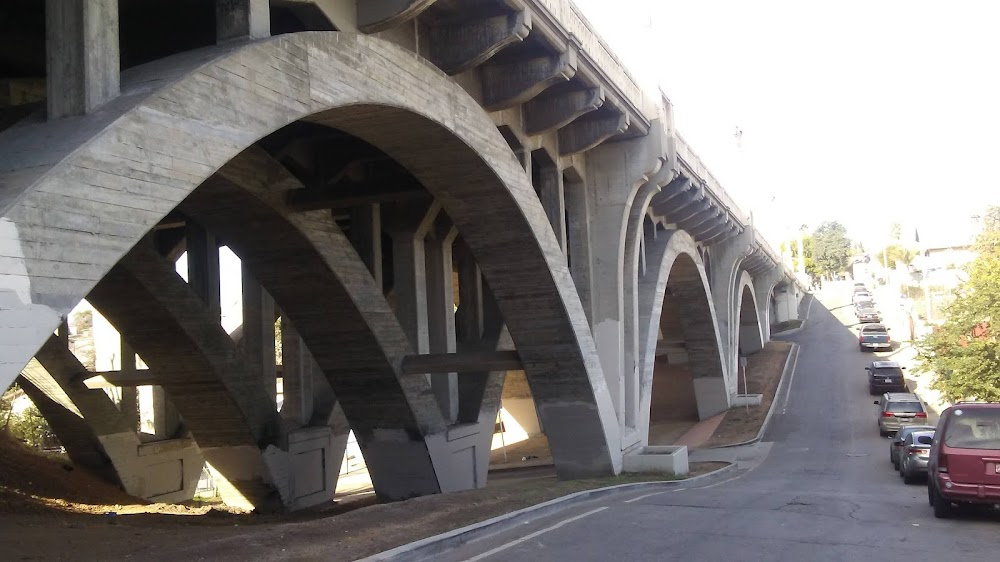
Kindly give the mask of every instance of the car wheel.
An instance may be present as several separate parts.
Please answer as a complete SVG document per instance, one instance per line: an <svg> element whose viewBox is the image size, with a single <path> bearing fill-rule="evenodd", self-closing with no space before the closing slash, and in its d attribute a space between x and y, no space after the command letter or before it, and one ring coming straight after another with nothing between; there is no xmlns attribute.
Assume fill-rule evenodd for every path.
<svg viewBox="0 0 1000 562"><path fill-rule="evenodd" d="M898 475L902 478L904 477L906 469L905 460L901 462L900 462L897 468Z"/></svg>
<svg viewBox="0 0 1000 562"><path fill-rule="evenodd" d="M937 518L944 519L951 518L954 514L954 509L951 502L941 497L941 496L935 486L931 485L930 487L931 500L935 517Z"/></svg>
<svg viewBox="0 0 1000 562"><path fill-rule="evenodd" d="M928 501L929 506L933 507L935 499L934 496L933 483L928 479L927 493Z"/></svg>
<svg viewBox="0 0 1000 562"><path fill-rule="evenodd" d="M905 472L904 470L903 475L903 479L904 483L909 485L917 483L917 479L916 475L910 472Z"/></svg>
<svg viewBox="0 0 1000 562"><path fill-rule="evenodd" d="M895 458L892 462L894 469L898 471L900 468L900 464L897 459L896 461Z"/></svg>

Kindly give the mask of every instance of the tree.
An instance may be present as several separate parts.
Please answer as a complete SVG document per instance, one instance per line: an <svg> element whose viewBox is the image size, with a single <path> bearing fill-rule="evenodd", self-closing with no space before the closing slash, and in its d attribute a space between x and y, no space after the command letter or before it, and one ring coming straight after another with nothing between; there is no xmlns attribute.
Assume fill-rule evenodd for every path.
<svg viewBox="0 0 1000 562"><path fill-rule="evenodd" d="M915 257L915 253L897 244L894 244L887 247L885 251L881 251L876 254L875 261L879 263L888 263L889 268L894 268L898 262L905 265L909 265ZM887 254L888 260L886 260L883 254Z"/></svg>
<svg viewBox="0 0 1000 562"><path fill-rule="evenodd" d="M803 244L804 264L804 268L808 276L814 281L821 277L822 273L816 263L814 257L814 253L813 249L814 243L812 235L805 235L802 239ZM796 240L789 243L791 251L791 256L797 266L799 258L798 253L798 245ZM782 249L784 250L785 245L783 242Z"/></svg>
<svg viewBox="0 0 1000 562"><path fill-rule="evenodd" d="M1000 316L1000 207L991 207L984 221L984 229L974 244L979 256L967 266L968 278L956 291L954 301L945 308L945 323L918 342L918 369L936 374L934 386L948 400L974 399L1000 401L1000 340L993 325Z"/></svg>
<svg viewBox="0 0 1000 562"><path fill-rule="evenodd" d="M817 269L824 275L838 273L845 270L849 264L852 246L851 240L847 237L846 228L837 221L827 221L819 225L812 236L813 256Z"/></svg>

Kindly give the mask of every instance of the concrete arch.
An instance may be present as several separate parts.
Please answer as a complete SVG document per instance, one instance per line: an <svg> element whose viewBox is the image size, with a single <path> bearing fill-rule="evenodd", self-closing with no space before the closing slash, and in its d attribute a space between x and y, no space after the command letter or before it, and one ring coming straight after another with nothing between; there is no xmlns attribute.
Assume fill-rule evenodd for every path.
<svg viewBox="0 0 1000 562"><path fill-rule="evenodd" d="M261 137L295 120L309 120L347 131L378 147L405 166L441 203L472 250L494 292L529 377L560 476L615 473L621 467L616 419L585 317L562 254L528 178L485 113L474 100L444 74L400 48L377 38L334 32L308 32L277 37L246 45L221 46L158 61L123 75L123 95L98 112L78 118L11 128L0 135L0 154L10 155L25 168L8 170L1 179L8 185L0 197L0 213L13 228L14 259L0 265L0 276L29 287L16 312L35 305L65 315L150 228L221 167ZM5 388L42 343L36 334L56 328L51 317L23 327L11 322L10 307L0 310L0 324L19 344L4 360L0 381ZM79 260L64 248L88 247L87 260Z"/></svg>
<svg viewBox="0 0 1000 562"><path fill-rule="evenodd" d="M742 271L737 288L737 305L735 318L739 321L734 324L736 348L746 356L761 350L766 342L766 337L755 291L752 278L748 272Z"/></svg>
<svg viewBox="0 0 1000 562"><path fill-rule="evenodd" d="M723 348L707 277L693 238L684 231L658 233L656 240L648 240L651 269L640 281L640 306L641 396L637 427L648 438L654 369L657 353L657 344L668 287L671 295L668 305L676 305L679 310L680 328L683 332L693 378L698 417L703 419L729 408L728 376L722 352Z"/></svg>

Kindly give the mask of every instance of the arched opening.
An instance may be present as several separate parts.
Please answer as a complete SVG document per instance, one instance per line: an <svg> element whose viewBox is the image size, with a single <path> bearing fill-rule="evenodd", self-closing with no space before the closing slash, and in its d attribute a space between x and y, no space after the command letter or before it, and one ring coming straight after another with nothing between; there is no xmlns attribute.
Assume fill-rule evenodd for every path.
<svg viewBox="0 0 1000 562"><path fill-rule="evenodd" d="M287 420L276 419L273 381L262 381L257 360L244 357L218 322L218 297L208 300L205 286L189 287L164 265L168 243L148 240L175 208L190 250L189 223L203 229L198 244L210 255L223 239L296 328L364 444L369 467L384 467L375 488L391 499L481 484L476 476L455 469L455 462L485 467L481 459L470 458L458 435L446 434L447 426L466 415L444 407L434 380L454 381L453 373L402 373L403 358L442 349L431 333L454 331L454 307L431 322L425 302L399 293L416 291L430 273L451 280L454 266L449 256L458 232L482 272L517 348L560 475L608 474L614 470L615 418L596 361L596 350L552 230L525 173L476 101L437 73L414 70L412 55L372 37L312 33L291 35L201 57L188 74L171 66L171 79L124 86L120 115L81 116L80 129L99 131L79 147L55 146L50 173L19 174L3 207L5 223L25 253L0 272L25 281L15 313L35 305L48 313L26 329L18 353L32 354L67 312L88 293L115 314L124 332L145 327L141 353L168 373L179 409L198 440L197 424L218 436L217 446L227 447L226 424L211 424L212 415L225 413L237 429L240 450L225 458L234 467L253 457L258 468L270 462L271 446L287 453ZM362 139L392 160L373 163L356 180L350 171L325 170L334 154L307 156L288 146L285 156L270 151L266 137L291 123L297 137L313 131ZM85 233L60 229L67 245L101 242L83 274L68 280L36 265L67 260L52 253L60 244L33 245L75 209L75 202L94 192L117 198L97 210L110 215ZM357 185L385 172L408 173L392 177L392 195L411 177L422 189L406 189L405 202L376 200L393 208L354 217L335 210ZM248 90L240 78L219 68L234 57L266 81L271 61L289 48L308 55L308 64L296 70L313 78ZM199 367L186 370L171 363L167 341L114 299L127 289L132 301L145 302L173 325ZM381 260L364 258L350 237L367 228L369 245L391 238L393 308L372 271ZM364 207L386 193L372 187L348 207ZM164 83L157 95L128 97L129 88ZM45 123L21 128L19 139L46 137ZM355 62L374 49L381 53L378 62L360 73ZM199 385L208 385L228 407L222 409L199 394ZM200 95L204 76L210 74L222 95ZM40 218L31 210L46 205L53 214ZM428 90L417 108L412 91ZM378 231L366 223L391 217ZM156 174L149 172L146 156L155 157ZM14 376L2 371L5 385Z"/></svg>
<svg viewBox="0 0 1000 562"><path fill-rule="evenodd" d="M728 405L716 327L703 274L692 256L682 252L674 260L667 276L659 319L649 405L649 444L674 444L697 422L723 411Z"/></svg>
<svg viewBox="0 0 1000 562"><path fill-rule="evenodd" d="M737 340L736 338L738 355L744 356L753 354L761 350L764 345L764 336L761 319L757 309L757 301L752 282L745 272L740 281L739 299L737 309L738 313Z"/></svg>

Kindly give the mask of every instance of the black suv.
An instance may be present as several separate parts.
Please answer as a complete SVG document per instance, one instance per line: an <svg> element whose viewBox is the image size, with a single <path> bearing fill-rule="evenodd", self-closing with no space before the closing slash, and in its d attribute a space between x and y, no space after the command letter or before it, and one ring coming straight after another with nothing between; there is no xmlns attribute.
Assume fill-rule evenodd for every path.
<svg viewBox="0 0 1000 562"><path fill-rule="evenodd" d="M893 361L873 361L872 364L864 369L868 372L868 383L870 395L882 394L884 392L908 392L903 373L904 367Z"/></svg>

